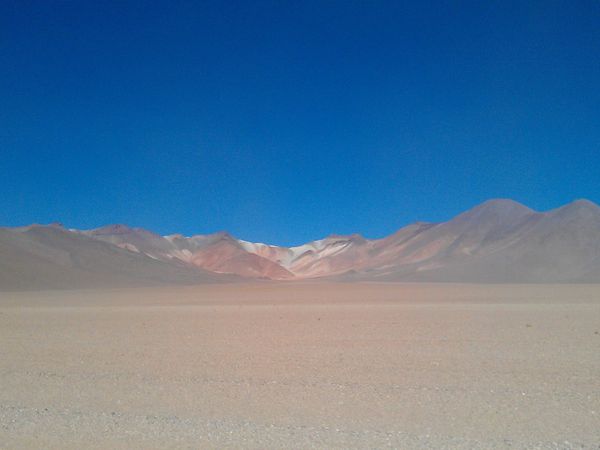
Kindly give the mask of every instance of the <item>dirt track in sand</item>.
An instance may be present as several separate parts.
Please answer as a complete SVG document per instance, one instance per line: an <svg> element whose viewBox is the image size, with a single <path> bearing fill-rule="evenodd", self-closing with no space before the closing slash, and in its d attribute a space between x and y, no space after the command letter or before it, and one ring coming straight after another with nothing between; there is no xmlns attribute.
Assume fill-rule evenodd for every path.
<svg viewBox="0 0 600 450"><path fill-rule="evenodd" d="M503 448L600 448L600 286L566 285L509 286L471 285L267 283L262 284L140 289L0 293L0 448L155 448L298 447Z"/></svg>

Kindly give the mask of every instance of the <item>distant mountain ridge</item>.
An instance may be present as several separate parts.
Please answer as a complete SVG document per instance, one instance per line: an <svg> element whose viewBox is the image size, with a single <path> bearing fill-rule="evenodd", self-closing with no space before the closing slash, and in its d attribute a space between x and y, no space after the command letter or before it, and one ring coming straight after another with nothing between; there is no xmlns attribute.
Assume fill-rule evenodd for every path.
<svg viewBox="0 0 600 450"><path fill-rule="evenodd" d="M333 235L292 248L240 240L225 232L187 237L177 234L162 236L147 230L120 225L110 225L91 230L67 230L59 224L0 229L0 288L72 287L102 284L189 283L243 279L292 280L327 278L342 280L513 283L530 282L600 282L600 206L586 200L580 200L547 212L537 212L513 200L496 199L485 202L443 223L413 223L382 239L367 239L357 234L347 236Z"/></svg>

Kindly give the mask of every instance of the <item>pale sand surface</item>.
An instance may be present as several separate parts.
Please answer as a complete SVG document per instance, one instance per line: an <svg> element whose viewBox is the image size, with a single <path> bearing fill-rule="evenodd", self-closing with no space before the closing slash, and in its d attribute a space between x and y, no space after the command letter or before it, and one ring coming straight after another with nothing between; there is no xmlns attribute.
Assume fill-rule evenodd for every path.
<svg viewBox="0 0 600 450"><path fill-rule="evenodd" d="M600 286L568 285L509 286L378 284L262 284L141 289L0 293L0 448L349 448L600 448Z"/></svg>

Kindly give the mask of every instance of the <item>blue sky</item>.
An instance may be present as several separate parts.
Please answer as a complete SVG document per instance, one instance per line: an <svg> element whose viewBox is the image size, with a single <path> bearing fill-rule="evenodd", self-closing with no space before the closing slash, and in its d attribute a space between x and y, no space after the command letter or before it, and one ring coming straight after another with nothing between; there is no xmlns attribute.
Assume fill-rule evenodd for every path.
<svg viewBox="0 0 600 450"><path fill-rule="evenodd" d="M59 221L70 227L89 228L109 223L124 223L166 233L194 234L226 230L244 239L279 244L297 244L331 234L359 232L369 237L382 237L413 221L442 221L491 197L509 197L543 211L582 197L600 203L600 3L596 1L464 2L243 1L211 2L92 2L4 0L0 8L0 226Z"/></svg>

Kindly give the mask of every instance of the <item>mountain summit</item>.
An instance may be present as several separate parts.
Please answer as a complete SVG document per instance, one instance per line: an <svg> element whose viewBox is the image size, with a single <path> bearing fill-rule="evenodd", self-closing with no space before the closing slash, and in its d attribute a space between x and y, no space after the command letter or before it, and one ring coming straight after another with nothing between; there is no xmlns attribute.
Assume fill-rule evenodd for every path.
<svg viewBox="0 0 600 450"><path fill-rule="evenodd" d="M126 285L228 281L240 279L296 280L300 279L331 278L346 280L510 283L523 282L600 282L600 207L589 200L579 200L547 212L538 212L510 199L494 199L485 202L443 223L414 223L385 238L371 240L356 234L346 236L333 234L325 238L294 247L284 247L240 240L225 232L188 237L178 234L162 236L147 230L120 225L110 225L88 231L68 230L55 224L0 229L0 289L64 288L103 285Z"/></svg>

